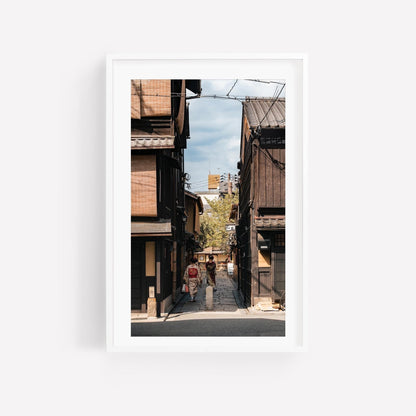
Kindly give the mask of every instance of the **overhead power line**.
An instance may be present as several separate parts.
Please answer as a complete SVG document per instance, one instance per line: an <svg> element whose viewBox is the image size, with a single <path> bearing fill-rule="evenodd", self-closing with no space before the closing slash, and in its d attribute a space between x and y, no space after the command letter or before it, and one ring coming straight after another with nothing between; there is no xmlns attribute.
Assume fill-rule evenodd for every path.
<svg viewBox="0 0 416 416"><path fill-rule="evenodd" d="M236 79L233 85L229 91L226 95L226 96L230 96L229 95L237 83L238 81L238 79Z"/></svg>
<svg viewBox="0 0 416 416"><path fill-rule="evenodd" d="M266 80L250 79L246 79L247 81L251 81L256 82L270 84L277 84L284 85L284 83L276 81L270 81L272 80L266 81Z"/></svg>
<svg viewBox="0 0 416 416"><path fill-rule="evenodd" d="M190 183L194 186L207 186L208 184L208 182L204 183L188 182Z"/></svg>
<svg viewBox="0 0 416 416"><path fill-rule="evenodd" d="M274 97L252 96L232 96L212 94L213 95L204 95L186 96L185 94L177 93L171 93L170 95L158 94L141 94L142 96L157 97L179 97L184 96L187 100L194 99L204 98L225 99L229 99L236 100L242 102L246 100L253 99L251 100L260 99L269 99Z"/></svg>
<svg viewBox="0 0 416 416"><path fill-rule="evenodd" d="M273 106L280 96L286 84L283 84L283 85L277 95L276 94L278 90L278 85L276 88L274 95L275 97L273 101L270 105L269 108L262 119L259 123L257 130L260 130L262 122L263 122L271 110Z"/></svg>
<svg viewBox="0 0 416 416"><path fill-rule="evenodd" d="M269 149L263 149L257 145L255 144L253 145L261 152L277 167L284 173L285 171L285 163L278 160L274 158L272 154L267 150Z"/></svg>
<svg viewBox="0 0 416 416"><path fill-rule="evenodd" d="M217 94L197 95L187 96L187 93L175 92L168 94L160 94L156 93L152 94L146 94L142 92L138 89L136 85L135 86L136 91L137 95L145 96L162 97L178 97L178 98L183 96L188 99L203 98L207 98L232 99L242 101L245 99L266 99L271 97L246 96L231 96L230 94L239 80L240 79L236 79L233 85L226 95ZM250 79L246 79L248 81L259 82L259 83L284 85L286 84L278 81L268 80Z"/></svg>

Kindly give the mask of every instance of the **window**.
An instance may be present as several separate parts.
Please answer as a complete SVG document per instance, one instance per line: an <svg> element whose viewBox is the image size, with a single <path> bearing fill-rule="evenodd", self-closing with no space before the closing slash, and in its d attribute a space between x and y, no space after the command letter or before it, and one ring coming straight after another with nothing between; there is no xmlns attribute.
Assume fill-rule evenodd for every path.
<svg viewBox="0 0 416 416"><path fill-rule="evenodd" d="M277 233L275 237L275 246L278 247L285 247L285 233Z"/></svg>

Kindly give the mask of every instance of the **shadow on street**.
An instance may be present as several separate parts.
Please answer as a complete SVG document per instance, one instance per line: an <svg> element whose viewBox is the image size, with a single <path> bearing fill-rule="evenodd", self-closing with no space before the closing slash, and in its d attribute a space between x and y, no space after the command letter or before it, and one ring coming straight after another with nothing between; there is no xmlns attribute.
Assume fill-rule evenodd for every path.
<svg viewBox="0 0 416 416"><path fill-rule="evenodd" d="M237 319L226 319L189 319L185 321L145 322L131 324L131 336L285 336L285 320L261 318Z"/></svg>

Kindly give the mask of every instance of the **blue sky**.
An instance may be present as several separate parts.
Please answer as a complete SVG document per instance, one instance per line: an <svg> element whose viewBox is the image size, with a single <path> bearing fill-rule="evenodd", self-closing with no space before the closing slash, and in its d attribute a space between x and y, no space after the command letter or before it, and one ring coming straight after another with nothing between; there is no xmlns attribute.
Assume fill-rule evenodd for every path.
<svg viewBox="0 0 416 416"><path fill-rule="evenodd" d="M185 152L185 172L190 173L191 191L207 190L208 173L215 174L236 174L239 157L242 111L242 105L238 100L200 97L202 98L189 100L190 106L190 135ZM229 96L240 96L273 97L277 84L273 83L268 84L239 79ZM231 89L236 79L232 80L202 80L202 95L218 95L225 96ZM283 90L281 97L285 95ZM193 95L189 91L187 95Z"/></svg>

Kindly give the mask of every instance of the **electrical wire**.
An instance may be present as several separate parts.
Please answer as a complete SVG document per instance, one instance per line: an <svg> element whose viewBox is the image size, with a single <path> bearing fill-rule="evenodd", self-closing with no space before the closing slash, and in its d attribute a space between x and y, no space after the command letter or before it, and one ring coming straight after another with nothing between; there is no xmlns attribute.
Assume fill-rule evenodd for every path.
<svg viewBox="0 0 416 416"><path fill-rule="evenodd" d="M193 182L192 181L188 182L190 183L194 186L199 186L206 185L210 182L206 179L205 180L201 180ZM237 179L235 178L236 174L231 174L230 181L233 183L238 180L238 176ZM225 179L219 181L219 184L224 183L228 183L227 174L223 174L225 175Z"/></svg>
<svg viewBox="0 0 416 416"><path fill-rule="evenodd" d="M267 149L264 149L260 147L256 144L254 142L254 146L260 151L276 166L284 173L285 171L285 163L281 162L273 157Z"/></svg>
<svg viewBox="0 0 416 416"><path fill-rule="evenodd" d="M194 183L190 182L190 184L194 187L204 187L208 185L208 183Z"/></svg>
<svg viewBox="0 0 416 416"><path fill-rule="evenodd" d="M170 98L173 97L180 97L184 96L187 100L194 99L204 98L225 99L229 99L236 100L242 102L246 100L252 100L269 99L272 97L252 96L232 96L212 94L210 95L204 95L186 96L186 94L178 93L171 93L170 95L164 94L143 94L139 93L138 95L152 97Z"/></svg>
<svg viewBox="0 0 416 416"><path fill-rule="evenodd" d="M148 94L142 93L135 83L134 84L137 95L145 96L162 97L181 97L183 96L188 99L201 98L224 98L224 99L228 98L237 100L252 99L266 99L271 97L242 96L230 96L231 91L232 91L239 80L240 79L236 79L233 85L226 95L208 94L210 95L200 95L186 96L187 93L173 92L169 94ZM277 81L269 80L247 79L245 80L250 81L269 84L276 84L285 86L287 84Z"/></svg>
<svg viewBox="0 0 416 416"><path fill-rule="evenodd" d="M280 96L286 84L283 84L283 85L278 94L276 95L278 89L278 85L276 88L274 95L275 97L273 101L270 105L269 108L260 122L256 130L258 131L261 129L261 125L264 120L267 116L271 110L273 106Z"/></svg>
<svg viewBox="0 0 416 416"><path fill-rule="evenodd" d="M226 95L226 96L230 96L229 95L237 83L238 81L238 79L236 79L233 85L229 91Z"/></svg>
<svg viewBox="0 0 416 416"><path fill-rule="evenodd" d="M187 99L203 98L226 99L232 99L241 102L252 99L270 99L270 97L242 96L230 96L231 91L233 90L239 79L236 79L233 85L226 95L204 95L186 96L186 93L172 93L168 95L160 94L144 94L139 90L135 84L135 88L137 95L159 97L184 97ZM272 97L273 101L270 105L267 111L257 127L256 132L259 132L262 123L269 113L275 103L279 98L285 87L286 83L282 83L277 81L269 81L254 79L246 79L250 81L271 84L277 84L275 91ZM273 156L268 152L264 152L263 149L255 145L258 149L276 165L280 170L284 171L285 167L285 164L273 158ZM193 183L189 181L186 185L188 188L205 186L208 184L208 180L202 180ZM286 120L281 120L278 122L282 122ZM280 84L282 86L279 91Z"/></svg>
<svg viewBox="0 0 416 416"><path fill-rule="evenodd" d="M277 84L284 85L284 83L278 81L274 81L270 80L269 81L254 79L246 79L244 80L256 82L270 84L274 84L272 83Z"/></svg>

